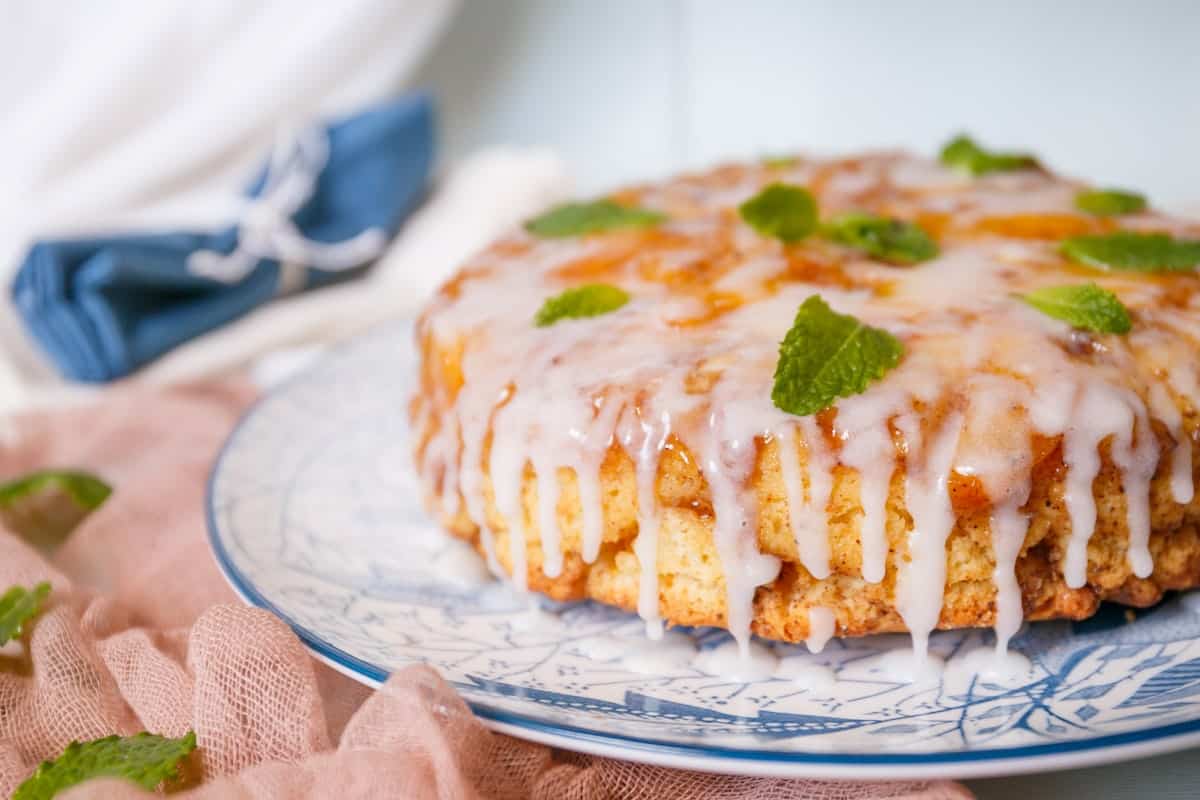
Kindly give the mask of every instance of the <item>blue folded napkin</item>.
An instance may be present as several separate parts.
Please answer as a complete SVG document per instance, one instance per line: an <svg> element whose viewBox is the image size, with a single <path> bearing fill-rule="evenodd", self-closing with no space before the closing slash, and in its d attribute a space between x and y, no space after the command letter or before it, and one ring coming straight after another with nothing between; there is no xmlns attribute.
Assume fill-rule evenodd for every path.
<svg viewBox="0 0 1200 800"><path fill-rule="evenodd" d="M27 330L66 378L100 383L125 376L179 344L237 318L281 294L323 286L354 274L377 257L424 192L433 159L434 120L431 99L418 93L326 126L318 125L281 136L267 163L247 191L248 202L236 225L216 232L178 232L36 242L16 273L11 295Z"/></svg>

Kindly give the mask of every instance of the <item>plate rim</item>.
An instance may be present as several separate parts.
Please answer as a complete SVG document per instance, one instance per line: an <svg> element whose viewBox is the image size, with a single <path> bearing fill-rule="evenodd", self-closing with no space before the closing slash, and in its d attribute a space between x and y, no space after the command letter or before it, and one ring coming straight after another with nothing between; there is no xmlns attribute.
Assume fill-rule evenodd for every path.
<svg viewBox="0 0 1200 800"><path fill-rule="evenodd" d="M1064 770L1166 754L1200 744L1200 717L1167 725L1064 742L930 753L876 752L771 751L766 749L709 747L642 738L548 721L529 715L503 710L478 700L461 697L471 710L489 728L515 737L577 752L675 768L749 776L854 780L980 778ZM268 611L286 623L315 657L335 670L369 687L378 688L391 673L335 646L296 621L263 594L237 566L221 540L215 506L215 484L222 465L248 422L262 411L267 402L319 372L342 353L394 324L384 323L333 347L313 364L263 393L243 412L216 454L205 483L204 510L208 541L219 572L239 598L248 605ZM460 685L448 680L457 691Z"/></svg>

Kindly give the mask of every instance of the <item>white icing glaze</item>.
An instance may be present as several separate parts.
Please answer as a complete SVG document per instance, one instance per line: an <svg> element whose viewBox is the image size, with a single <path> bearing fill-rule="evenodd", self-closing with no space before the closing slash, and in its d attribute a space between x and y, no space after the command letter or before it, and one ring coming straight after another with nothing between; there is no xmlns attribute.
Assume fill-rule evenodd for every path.
<svg viewBox="0 0 1200 800"><path fill-rule="evenodd" d="M465 541L444 537L444 547L434 555L434 571L439 577L459 587L470 588L482 587L493 581L485 563L479 556Z"/></svg>
<svg viewBox="0 0 1200 800"><path fill-rule="evenodd" d="M662 634L659 605L657 558L660 515L655 494L657 474L662 452L671 431L669 415L664 412L659 418L628 414L635 419L628 420L620 440L628 452L635 453L635 471L637 491L638 532L633 547L639 566L638 614L645 620L647 636L652 639L660 638Z"/></svg>
<svg viewBox="0 0 1200 800"><path fill-rule="evenodd" d="M1033 672L1032 664L1023 654L1010 650L998 650L988 647L981 647L956 655L945 663L944 669L947 680L978 677L1000 685L1023 685Z"/></svg>
<svg viewBox="0 0 1200 800"><path fill-rule="evenodd" d="M779 664L779 659L769 648L757 642L748 642L744 643L730 640L722 643L716 647L701 651L692 662L692 667L704 674L737 682L750 682L764 679L773 675Z"/></svg>
<svg viewBox="0 0 1200 800"><path fill-rule="evenodd" d="M812 418L803 418L796 424L775 432L779 448L781 469L788 501L789 519L801 564L817 579L827 578L830 573L829 559L830 553L827 518L827 506L833 484L832 476L833 460L824 442L821 430ZM806 452L807 470L802 477L798 451L802 443ZM803 478L807 476L807 490Z"/></svg>
<svg viewBox="0 0 1200 800"><path fill-rule="evenodd" d="M836 617L831 609L813 606L809 608L808 614L809 628L809 634L805 641L806 646L811 653L820 653L835 633L836 625Z"/></svg>
<svg viewBox="0 0 1200 800"><path fill-rule="evenodd" d="M418 398L413 426L434 429L420 456L421 472L440 480L436 505L449 516L463 511L478 527L488 566L498 574L509 571L519 592L528 584L526 543L540 545L542 571L551 578L562 574L564 536L578 536L583 561L598 559L606 532L601 467L613 447L621 447L635 468L637 530L632 549L639 565L637 608L652 636L660 633L658 480L664 453L676 436L708 484L714 542L725 581L727 623L742 659L754 659L749 630L756 589L775 580L782 562L758 549L758 510L751 484L762 442L776 441L790 527L800 564L818 581L834 572L829 537L832 492L841 470L852 473L859 489L855 514L863 580L876 585L897 569L895 604L913 637L913 674L937 669L923 662L929 632L938 624L946 579L946 545L957 521L950 483L977 480L984 494L993 544L997 647L1002 653L1023 619L1015 568L1025 542L1036 437L1061 445L1070 533L1062 563L1067 586L1082 587L1088 581L1088 546L1098 521L1094 490L1104 447L1119 475L1130 534L1128 560L1134 576L1151 575L1149 485L1161 457L1169 466L1172 499L1187 504L1194 496L1192 442L1178 403L1200 404L1200 375L1193 350L1200 337L1200 300L1164 304L1164 283L1116 273L1093 276L1137 312L1135 331L1126 338L1083 335L1011 299L1014 292L1065 281L1058 256L1042 241L981 235L947 239L940 258L904 270L843 253L833 281L822 270L836 248L817 242L803 247L815 265L796 265L793 254L735 219L730 210L770 179L819 182L823 208L870 206L882 191L895 212L948 214L962 227L1006 215L1072 215L1076 184L1034 171L967 181L931 162L888 154L848 162L805 161L784 171L751 170L710 178L692 176L641 191L638 203L671 212L660 246L622 235L534 241L520 233L473 263L480 273L440 296L422 322L421 334L462 355L458 366L470 391ZM900 336L908 350L900 365L861 394L841 400L830 420L786 415L769 401L778 345L802 300L817 292L834 308ZM541 301L564 287L594 280L619 282L635 299L611 315L535 328L529 323ZM559 531L560 469L572 470L581 512L578 531ZM911 531L888 531L889 491L900 469ZM492 525L507 525L509 570L501 570ZM1139 225L1182 231L1195 229L1156 215L1141 215ZM810 608L810 628L832 630L827 609ZM1176 442L1164 455L1151 428L1152 419ZM714 304L713 295L736 298L726 308ZM526 497L525 476L532 475L535 498Z"/></svg>
<svg viewBox="0 0 1200 800"><path fill-rule="evenodd" d="M926 650L917 650L913 648L897 648L870 659L864 666L867 672L879 674L897 682L920 684L935 683L941 679L946 664L941 657Z"/></svg>
<svg viewBox="0 0 1200 800"><path fill-rule="evenodd" d="M669 674L687 670L698 652L691 638L678 632L666 632L658 640L651 640L639 634L611 635L591 637L580 642L577 648L581 654L601 661L618 661L625 669L642 674Z"/></svg>
<svg viewBox="0 0 1200 800"><path fill-rule="evenodd" d="M543 608L535 601L531 601L525 610L517 613L512 617L511 624L513 630L524 633L537 631L550 632L558 632L562 627L562 621L556 614Z"/></svg>
<svg viewBox="0 0 1200 800"><path fill-rule="evenodd" d="M929 633L936 627L941 610L946 576L945 544L956 521L948 491L948 483L962 425L961 415L950 414L931 442L921 443L920 422L914 415L899 418L897 425L907 441L910 454L916 455L915 463L908 468L906 482L907 503L913 522L908 539L909 558L901 563L896 592L896 607L912 635L914 653L918 661L926 658Z"/></svg>
<svg viewBox="0 0 1200 800"><path fill-rule="evenodd" d="M624 651L621 657L621 664L627 669L640 674L658 674L678 672L691 665L696 655L696 646L690 638L680 633L667 632L655 640L643 638L633 646Z"/></svg>
<svg viewBox="0 0 1200 800"><path fill-rule="evenodd" d="M833 687L836 683L836 675L830 667L816 663L811 656L800 655L780 659L778 666L773 673L773 677L793 682L804 688L817 691L825 690Z"/></svg>

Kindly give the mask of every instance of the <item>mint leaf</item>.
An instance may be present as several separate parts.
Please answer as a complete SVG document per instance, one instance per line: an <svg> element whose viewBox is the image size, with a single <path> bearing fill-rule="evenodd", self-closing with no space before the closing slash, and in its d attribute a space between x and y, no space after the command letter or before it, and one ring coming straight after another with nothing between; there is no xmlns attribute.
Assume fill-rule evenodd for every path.
<svg viewBox="0 0 1200 800"><path fill-rule="evenodd" d="M838 215L823 225L822 231L832 241L861 250L873 257L894 264L909 265L932 259L938 255L938 246L920 227L912 223L896 219L880 217L867 213L849 212Z"/></svg>
<svg viewBox="0 0 1200 800"><path fill-rule="evenodd" d="M760 159L760 163L765 167L769 169L786 169L798 165L801 160L798 156L792 155L776 155L774 156L765 156Z"/></svg>
<svg viewBox="0 0 1200 800"><path fill-rule="evenodd" d="M656 211L620 205L609 200L600 200L586 203L570 203L559 206L525 223L526 230L534 235L546 238L570 237L625 228L642 228L652 226L666 220L666 216Z"/></svg>
<svg viewBox="0 0 1200 800"><path fill-rule="evenodd" d="M783 411L800 416L816 413L828 407L838 398L859 394L898 364L904 353L904 345L887 331L868 326L853 317L834 312L818 294L806 299L797 312L793 325L781 342L772 395L773 403Z"/></svg>
<svg viewBox="0 0 1200 800"><path fill-rule="evenodd" d="M0 646L22 634L24 625L40 611L41 606L49 595L51 587L48 582L41 582L31 590L21 586L12 586L0 598Z"/></svg>
<svg viewBox="0 0 1200 800"><path fill-rule="evenodd" d="M1098 216L1115 216L1136 213L1144 210L1147 205L1146 198L1141 194L1114 189L1106 190L1087 190L1079 192L1075 198L1075 204L1078 209L1090 214Z"/></svg>
<svg viewBox="0 0 1200 800"><path fill-rule="evenodd" d="M0 507L8 506L34 493L50 487L61 489L86 510L93 510L105 501L111 493L111 488L96 476L86 472L67 470L47 470L33 473L0 485Z"/></svg>
<svg viewBox="0 0 1200 800"><path fill-rule="evenodd" d="M1097 269L1121 271L1152 272L1193 271L1200 263L1200 240L1178 240L1166 234L1154 233L1138 233L1122 231L1104 235L1088 235L1069 238L1060 243L1060 251L1071 260Z"/></svg>
<svg viewBox="0 0 1200 800"><path fill-rule="evenodd" d="M989 151L981 147L968 136L959 135L946 144L941 151L940 158L943 164L974 176L995 172L1037 168L1039 163L1033 156L1025 153Z"/></svg>
<svg viewBox="0 0 1200 800"><path fill-rule="evenodd" d="M193 731L176 740L144 732L128 737L111 736L84 743L72 742L58 758L41 764L32 776L18 787L12 800L49 800L61 791L91 779L101 777L116 777L132 781L147 790L152 790L164 781L177 779L179 763L196 748L196 737Z"/></svg>
<svg viewBox="0 0 1200 800"><path fill-rule="evenodd" d="M63 541L85 516L102 504L111 493L111 488L99 478L86 472L66 470L47 470L33 473L0 485L0 522L47 554Z"/></svg>
<svg viewBox="0 0 1200 800"><path fill-rule="evenodd" d="M535 324L539 327L546 327L564 318L584 318L597 316L614 311L625 305L630 299L630 295L621 288L607 284L590 284L568 290L546 300L535 316Z"/></svg>
<svg viewBox="0 0 1200 800"><path fill-rule="evenodd" d="M1114 294L1093 283L1047 287L1017 296L1023 301L1049 316L1063 321L1077 328L1103 333L1126 334L1131 329L1132 323L1128 310Z"/></svg>
<svg viewBox="0 0 1200 800"><path fill-rule="evenodd" d="M806 237L817 228L817 202L806 188L780 183L773 183L739 206L740 217L762 235L779 239L786 243L796 242Z"/></svg>

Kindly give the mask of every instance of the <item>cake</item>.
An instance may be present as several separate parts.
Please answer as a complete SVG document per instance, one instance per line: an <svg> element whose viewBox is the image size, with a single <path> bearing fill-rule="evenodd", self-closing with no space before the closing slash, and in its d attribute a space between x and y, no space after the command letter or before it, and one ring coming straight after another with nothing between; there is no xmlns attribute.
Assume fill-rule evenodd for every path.
<svg viewBox="0 0 1200 800"><path fill-rule="evenodd" d="M1086 619L1103 600L1147 607L1168 591L1200 585L1200 452L1200 224L1151 210L1140 196L1056 176L1025 154L991 152L962 136L931 160L893 151L838 159L786 158L720 167L557 208L514 231L465 264L427 304L416 328L421 376L410 407L418 467L432 512L450 534L470 541L517 589L563 601L588 598L641 614L652 636L665 624L726 627L743 645L752 633L785 642L907 631L921 653L932 630L992 626L1001 651L1025 620Z"/></svg>

